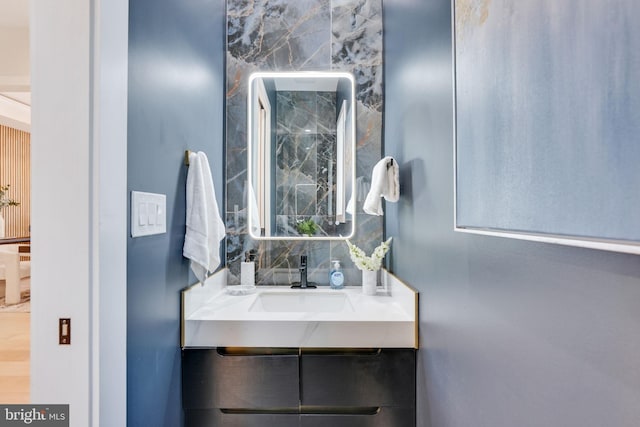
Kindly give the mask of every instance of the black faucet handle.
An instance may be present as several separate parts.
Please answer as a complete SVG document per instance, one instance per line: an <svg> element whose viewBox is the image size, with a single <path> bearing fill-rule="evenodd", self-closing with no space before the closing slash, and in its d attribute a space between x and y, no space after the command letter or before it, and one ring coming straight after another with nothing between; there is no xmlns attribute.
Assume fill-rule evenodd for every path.
<svg viewBox="0 0 640 427"><path fill-rule="evenodd" d="M301 255L299 268L300 274L300 282L291 286L293 288L307 289L311 289L316 288L317 285L309 284L307 278L308 271L307 270L307 260L308 260L306 255Z"/></svg>

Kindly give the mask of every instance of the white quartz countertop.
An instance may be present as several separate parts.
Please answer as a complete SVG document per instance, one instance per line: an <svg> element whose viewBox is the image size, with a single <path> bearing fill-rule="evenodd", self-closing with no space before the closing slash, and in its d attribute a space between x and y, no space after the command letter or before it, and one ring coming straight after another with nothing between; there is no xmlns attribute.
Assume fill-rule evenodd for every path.
<svg viewBox="0 0 640 427"><path fill-rule="evenodd" d="M258 286L255 293L247 295L230 295L226 289L226 269L209 278L204 286L195 285L183 292L183 305L182 346L187 347L341 347L355 348L366 347L417 348L417 293L388 273L383 272L382 279L386 284L387 292L380 291L376 296L364 296L360 286L347 286L339 291L325 287L301 290L283 286Z"/></svg>

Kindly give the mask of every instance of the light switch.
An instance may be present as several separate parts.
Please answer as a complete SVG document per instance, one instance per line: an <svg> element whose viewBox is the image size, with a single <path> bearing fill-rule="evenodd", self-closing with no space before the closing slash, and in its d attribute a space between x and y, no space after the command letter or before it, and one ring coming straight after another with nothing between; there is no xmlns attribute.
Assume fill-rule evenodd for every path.
<svg viewBox="0 0 640 427"><path fill-rule="evenodd" d="M131 191L131 233L132 237L138 237L142 236L166 233L166 195L160 194Z"/></svg>
<svg viewBox="0 0 640 427"><path fill-rule="evenodd" d="M151 226L156 225L157 205L154 203L148 203L148 224Z"/></svg>
<svg viewBox="0 0 640 427"><path fill-rule="evenodd" d="M158 205L156 206L157 210L157 214L156 218L157 218L156 224L159 226L163 226L164 224L164 208Z"/></svg>
<svg viewBox="0 0 640 427"><path fill-rule="evenodd" d="M147 207L147 203L142 202L141 204L140 202L138 209L139 209L138 214L138 223L141 227L147 225L148 221Z"/></svg>

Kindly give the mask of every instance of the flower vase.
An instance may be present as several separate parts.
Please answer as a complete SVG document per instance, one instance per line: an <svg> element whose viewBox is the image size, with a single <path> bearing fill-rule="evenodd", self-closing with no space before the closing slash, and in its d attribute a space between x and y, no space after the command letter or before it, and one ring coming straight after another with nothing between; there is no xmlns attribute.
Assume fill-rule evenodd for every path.
<svg viewBox="0 0 640 427"><path fill-rule="evenodd" d="M0 238L4 238L5 236L5 222L2 214L0 211Z"/></svg>
<svg viewBox="0 0 640 427"><path fill-rule="evenodd" d="M362 270L362 289L364 295L376 295L377 283L378 270Z"/></svg>

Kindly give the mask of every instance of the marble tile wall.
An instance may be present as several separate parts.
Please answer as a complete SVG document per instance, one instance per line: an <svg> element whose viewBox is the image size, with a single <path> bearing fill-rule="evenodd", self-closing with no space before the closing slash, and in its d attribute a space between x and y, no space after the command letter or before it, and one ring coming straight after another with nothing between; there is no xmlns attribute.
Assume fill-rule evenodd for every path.
<svg viewBox="0 0 640 427"><path fill-rule="evenodd" d="M320 235L325 230L332 232L335 216L328 216L330 199L335 204L335 197L329 190L329 182L335 182L335 171L330 171L327 165L335 161L336 130L336 92L278 91L276 97L276 181L277 185L275 209L278 216L276 223L276 236L297 236L296 225L299 221L311 219L321 228Z"/></svg>
<svg viewBox="0 0 640 427"><path fill-rule="evenodd" d="M382 47L382 0L227 0L226 141L226 219L227 233L226 250L230 284L239 282L240 263L249 249L258 249L259 284L275 284L298 279L297 269L300 255L305 253L309 258L309 279L327 285L331 259L341 259L347 283L359 283L360 274L349 259L346 243L342 241L256 241L248 236L246 228L246 105L247 81L250 74L256 71L334 70L351 72L356 78L357 123L356 134L356 175L368 182L373 166L382 157L381 132L383 103ZM383 222L381 217L370 216L363 213L362 204L365 194L360 194L357 205L356 234L352 241L369 253L383 238ZM321 137L313 141L316 165L318 156L328 155L328 136L331 132L320 133ZM320 184L313 202L316 213L322 215L325 202L321 187L327 178L317 177ZM289 220L291 198L287 203L282 199L282 221L286 224ZM306 192L306 198L313 199L311 192Z"/></svg>

